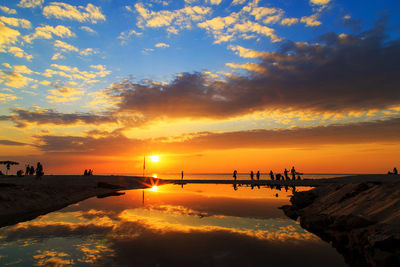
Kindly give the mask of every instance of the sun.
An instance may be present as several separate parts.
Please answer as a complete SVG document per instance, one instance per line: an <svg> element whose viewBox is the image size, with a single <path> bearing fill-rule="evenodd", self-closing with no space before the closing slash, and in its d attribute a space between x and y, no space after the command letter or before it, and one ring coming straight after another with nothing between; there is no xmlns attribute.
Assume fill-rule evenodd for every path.
<svg viewBox="0 0 400 267"><path fill-rule="evenodd" d="M153 156L149 156L152 162L159 162L160 158L160 156L158 155L151 155Z"/></svg>
<svg viewBox="0 0 400 267"><path fill-rule="evenodd" d="M151 191L155 192L158 191L158 186L153 186L150 188L150 192Z"/></svg>

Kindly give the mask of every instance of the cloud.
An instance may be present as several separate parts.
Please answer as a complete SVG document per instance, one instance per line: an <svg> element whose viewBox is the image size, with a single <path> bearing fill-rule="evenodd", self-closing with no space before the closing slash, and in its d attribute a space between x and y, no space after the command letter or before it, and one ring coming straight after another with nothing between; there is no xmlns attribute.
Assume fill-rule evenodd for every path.
<svg viewBox="0 0 400 267"><path fill-rule="evenodd" d="M81 50L78 48L72 45L62 41L58 40L57 39L54 43L54 47L60 51L58 52L53 55L52 60L55 60L60 59L65 57L60 53L61 52L67 53L70 52L74 52L78 53L83 56L88 56L96 53L96 51L92 48L88 48Z"/></svg>
<svg viewBox="0 0 400 267"><path fill-rule="evenodd" d="M95 24L99 21L105 21L106 19L102 13L99 7L93 5L89 3L86 7L80 6L73 6L65 3L57 2L53 2L43 8L43 15L47 18L54 17L60 19L65 19L76 20L80 22L91 22Z"/></svg>
<svg viewBox="0 0 400 267"><path fill-rule="evenodd" d="M328 3L332 0L309 0L311 4L316 5L325 5L330 4Z"/></svg>
<svg viewBox="0 0 400 267"><path fill-rule="evenodd" d="M82 71L80 70L76 67L66 66L68 65L51 64L52 69L46 69L44 73L42 75L49 78L49 77L53 77L55 75L67 78L71 80L82 80L89 83L96 82L97 82L96 78L99 77L104 77L110 73L112 72L105 69L107 68L104 65L91 65L91 69L93 66L97 66L97 67L93 68L98 70L96 71ZM99 67L98 66L101 66L101 68Z"/></svg>
<svg viewBox="0 0 400 267"><path fill-rule="evenodd" d="M213 35L216 44L226 42L230 42L238 38L245 39L250 39L258 37L269 37L272 42L278 42L283 39L277 37L274 29L263 24L277 23L284 14L283 10L277 8L263 7L258 7L258 1L248 3L238 12L233 12L227 16L223 17L217 17L198 23L197 26L206 30Z"/></svg>
<svg viewBox="0 0 400 267"><path fill-rule="evenodd" d="M81 99L81 96L85 94L83 89L75 88L68 87L64 85L60 86L58 86L54 89L49 90L49 94L46 98L48 99L49 103L62 103L75 101Z"/></svg>
<svg viewBox="0 0 400 267"><path fill-rule="evenodd" d="M187 6L181 9L171 11L165 10L157 11L153 11L148 9L141 3L136 3L135 6L136 11L139 15L137 25L140 28L150 27L151 28L169 27L174 27L174 31L177 33L178 30L186 29L190 29L192 25L192 22L196 22L204 20L207 15L211 13L211 8L207 7L195 6Z"/></svg>
<svg viewBox="0 0 400 267"><path fill-rule="evenodd" d="M76 47L65 42L58 40L57 39L54 43L54 46L58 48L62 51L65 52L70 51L79 52L79 49Z"/></svg>
<svg viewBox="0 0 400 267"><path fill-rule="evenodd" d="M45 0L20 0L19 4L18 5L19 7L26 8L34 8L39 6L41 7L44 1Z"/></svg>
<svg viewBox="0 0 400 267"><path fill-rule="evenodd" d="M27 19L23 19L8 17L0 16L0 21L2 21L4 23L14 27L21 27L26 29L30 29L31 28L31 24L30 21L26 20Z"/></svg>
<svg viewBox="0 0 400 267"><path fill-rule="evenodd" d="M155 44L155 47L160 48L165 48L170 47L170 45L165 43L159 43Z"/></svg>
<svg viewBox="0 0 400 267"><path fill-rule="evenodd" d="M89 136L84 137L74 136L61 136L47 135L37 136L39 145L38 148L45 152L61 152L111 155L115 151L119 151L120 155L128 155L133 153L139 155L149 148L155 149L161 153L189 153L213 150L235 149L242 148L255 148L259 149L268 148L295 148L300 146L313 146L353 144L382 143L398 143L400 140L398 134L400 127L400 118L395 118L386 120L368 122L341 124L324 126L296 128L281 130L255 130L217 133L207 132L188 134L172 140L167 138L147 139L148 140L131 139L126 137L120 133L115 133L102 136L97 138ZM108 149L113 146L112 152Z"/></svg>
<svg viewBox="0 0 400 267"><path fill-rule="evenodd" d="M122 40L121 43L121 45L123 45L127 44L128 41L132 35L139 36L140 36L144 33L138 32L132 29L128 31L122 32L121 33L118 37L118 39Z"/></svg>
<svg viewBox="0 0 400 267"><path fill-rule="evenodd" d="M19 88L27 86L29 82L34 81L36 81L34 79L27 77L21 74L30 74L34 73L34 72L24 65L16 65L14 66L13 66L11 71L4 72L0 70L0 80L5 80L5 85L11 87L15 88Z"/></svg>
<svg viewBox="0 0 400 267"><path fill-rule="evenodd" d="M205 2L210 4L213 5L218 5L223 1L221 0L205 0Z"/></svg>
<svg viewBox="0 0 400 267"><path fill-rule="evenodd" d="M8 48L8 53L9 53L15 56L20 58L24 58L28 60L29 61L31 61L33 57L32 55L28 54L22 49L18 47L11 46L9 47Z"/></svg>
<svg viewBox="0 0 400 267"><path fill-rule="evenodd" d="M292 24L296 24L300 21L299 20L298 18L285 18L283 19L282 19L280 24L282 25L289 26L294 25Z"/></svg>
<svg viewBox="0 0 400 267"><path fill-rule="evenodd" d="M399 40L387 40L383 25L378 25L375 29L356 35L339 36L333 33L321 36L315 44L285 41L277 52L260 52L236 46L229 47L241 56L251 58L260 57L258 72L253 75L228 77L224 80L210 80L203 73L185 73L178 76L168 84L158 85L150 83L146 84L127 82L112 85L113 95L121 100L119 107L121 111L137 112L149 117L228 118L265 110L298 110L312 112L356 111L374 109L383 109L400 104L400 92L397 87L399 80L399 71L400 51ZM259 72L263 67L266 72Z"/></svg>
<svg viewBox="0 0 400 267"><path fill-rule="evenodd" d="M15 9L11 9L5 6L0 6L0 10L8 14L15 14L17 13Z"/></svg>
<svg viewBox="0 0 400 267"><path fill-rule="evenodd" d="M244 4L247 0L233 0L232 3L232 5L240 5Z"/></svg>
<svg viewBox="0 0 400 267"><path fill-rule="evenodd" d="M89 33L93 34L97 34L97 32L91 28L87 26L82 26L79 28Z"/></svg>
<svg viewBox="0 0 400 267"><path fill-rule="evenodd" d="M35 39L52 39L54 35L63 38L72 37L76 36L69 28L61 25L59 25L55 27L47 25L44 26L40 26L35 28L35 32L29 35L24 36L23 38L26 42L30 43Z"/></svg>
<svg viewBox="0 0 400 267"><path fill-rule="evenodd" d="M4 52L5 51L4 48L8 45L16 43L20 35L19 31L12 29L6 26L5 25L4 23L0 22L0 52Z"/></svg>
<svg viewBox="0 0 400 267"><path fill-rule="evenodd" d="M33 110L17 109L13 109L11 112L12 116L4 117L3 120L9 120L14 122L18 125L23 127L31 123L35 123L39 125L97 125L114 123L118 124L138 126L142 123L140 118L131 114L126 116L110 113L112 112L98 112L94 113L90 112L84 113L61 113L51 109L37 109ZM60 98L64 97L62 94ZM64 93L68 95L68 92Z"/></svg>
<svg viewBox="0 0 400 267"><path fill-rule="evenodd" d="M311 27L320 26L322 23L318 20L319 16L319 14L315 13L317 14L315 14L308 16L303 16L300 21L303 23L305 23L307 27Z"/></svg>
<svg viewBox="0 0 400 267"><path fill-rule="evenodd" d="M0 145L11 146L25 146L29 144L14 141L10 140L0 140ZM0 95L0 100L1 98L1 93Z"/></svg>
<svg viewBox="0 0 400 267"><path fill-rule="evenodd" d="M0 102L5 104L6 103L11 102L9 101L14 101L14 100L18 99L18 97L14 95L6 93L1 93L0 91ZM0 139L0 143L1 145L1 141Z"/></svg>
<svg viewBox="0 0 400 267"><path fill-rule="evenodd" d="M240 69L245 69L251 72L261 72L261 73L266 71L266 68L263 66L259 64L253 63L246 63L240 64L230 63L226 63L225 65L231 68Z"/></svg>

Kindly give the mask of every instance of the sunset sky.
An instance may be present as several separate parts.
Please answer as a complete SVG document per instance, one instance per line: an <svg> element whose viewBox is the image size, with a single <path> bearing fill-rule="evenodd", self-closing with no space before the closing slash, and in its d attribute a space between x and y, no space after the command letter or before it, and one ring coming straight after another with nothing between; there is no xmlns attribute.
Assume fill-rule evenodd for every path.
<svg viewBox="0 0 400 267"><path fill-rule="evenodd" d="M396 0L375 1L321 0L283 0L261 1L235 0L182 0L116 1L108 0L62 1L26 0L0 1L0 160L15 160L24 165L42 161L46 173L82 173L85 168L92 168L96 173L142 173L143 156L160 155L159 162L146 161L146 171L157 173L199 172L206 173L259 170L265 172L270 170L281 171L294 165L299 171L318 173L383 173L400 165L400 2Z"/></svg>

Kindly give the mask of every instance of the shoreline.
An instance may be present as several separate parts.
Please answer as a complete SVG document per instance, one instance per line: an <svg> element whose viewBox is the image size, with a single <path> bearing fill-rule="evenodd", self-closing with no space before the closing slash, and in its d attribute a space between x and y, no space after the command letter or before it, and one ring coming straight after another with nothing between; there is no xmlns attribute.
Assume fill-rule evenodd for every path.
<svg viewBox="0 0 400 267"><path fill-rule="evenodd" d="M332 244L351 266L400 266L400 178L397 174L392 181L371 181L331 184L324 185L308 191L296 192L291 198L292 205L286 205L281 208L287 216L295 220L300 217L300 225L308 231L317 235L323 240Z"/></svg>
<svg viewBox="0 0 400 267"><path fill-rule="evenodd" d="M2 227L33 219L37 217L63 208L67 206L84 200L92 197L109 195L121 190L140 189L150 188L152 184L164 184L165 182L159 179L150 177L103 176L55 175L48 175L39 180L32 176L22 177L17 177L9 176L0 178L0 227Z"/></svg>

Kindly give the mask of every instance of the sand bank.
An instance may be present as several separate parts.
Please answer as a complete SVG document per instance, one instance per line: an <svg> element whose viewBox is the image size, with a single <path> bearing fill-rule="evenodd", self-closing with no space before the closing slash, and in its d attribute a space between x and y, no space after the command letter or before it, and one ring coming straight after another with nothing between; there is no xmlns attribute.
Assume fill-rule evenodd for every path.
<svg viewBox="0 0 400 267"><path fill-rule="evenodd" d="M52 175L43 177L40 181L33 177L0 177L0 227L17 223L23 221L30 220L36 217L62 208L85 199L96 196L104 196L119 190L136 189L151 187L151 183L165 183L158 179L149 177L147 178L127 176L89 176L67 175Z"/></svg>
<svg viewBox="0 0 400 267"><path fill-rule="evenodd" d="M343 182L323 185L309 191L295 193L291 199L292 205L282 207L286 214L293 219L300 217L301 226L311 232L316 234L326 241L330 242L340 253L344 255L347 262L352 266L400 266L400 176L387 176L380 180L374 179L370 180L365 177L359 177L351 182L345 178L340 178Z"/></svg>

